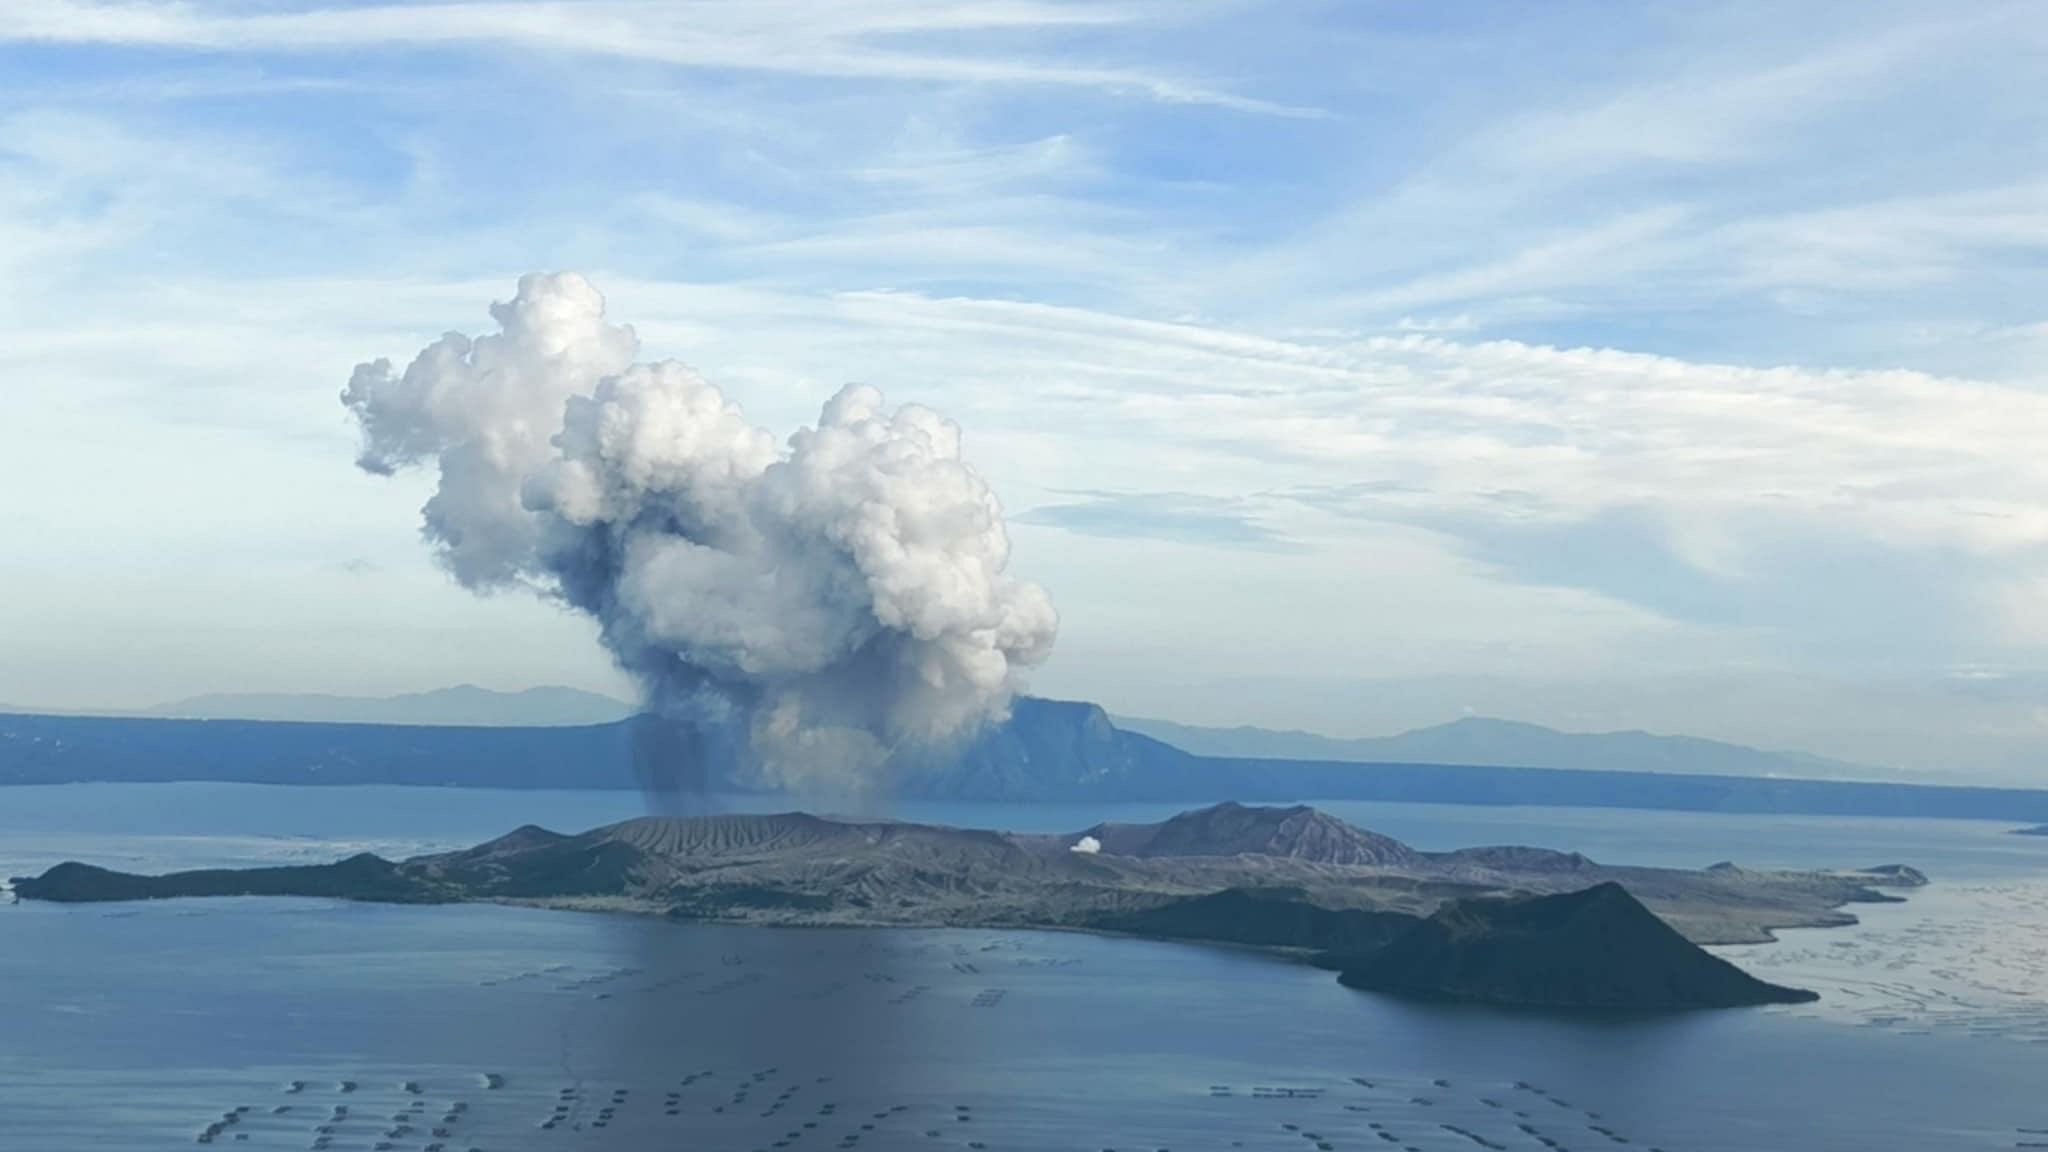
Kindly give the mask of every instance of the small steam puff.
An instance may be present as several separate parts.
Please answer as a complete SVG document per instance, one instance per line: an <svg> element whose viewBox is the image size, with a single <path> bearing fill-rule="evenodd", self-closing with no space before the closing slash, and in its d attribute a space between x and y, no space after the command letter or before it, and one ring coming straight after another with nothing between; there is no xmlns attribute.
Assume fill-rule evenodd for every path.
<svg viewBox="0 0 2048 1152"><path fill-rule="evenodd" d="M472 339L452 332L422 350L400 375L386 359L358 365L341 397L365 433L359 466L376 475L433 463L440 483L423 509L424 532L458 581L475 590L529 586L594 616L610 654L644 687L649 708L693 730L731 730L760 783L797 790L864 791L878 784L896 751L941 746L1004 714L1021 672L1049 655L1058 618L1042 588L1004 576L1009 548L998 501L962 459L959 427L916 404L889 411L875 388L848 385L782 447L696 372L677 362L638 363L634 331L605 321L602 295L577 274L523 276L514 299L491 306L500 331Z"/></svg>
<svg viewBox="0 0 2048 1152"><path fill-rule="evenodd" d="M1069 851L1078 854L1092 855L1100 853L1102 846L1100 840L1093 836L1084 835L1077 842L1070 846Z"/></svg>

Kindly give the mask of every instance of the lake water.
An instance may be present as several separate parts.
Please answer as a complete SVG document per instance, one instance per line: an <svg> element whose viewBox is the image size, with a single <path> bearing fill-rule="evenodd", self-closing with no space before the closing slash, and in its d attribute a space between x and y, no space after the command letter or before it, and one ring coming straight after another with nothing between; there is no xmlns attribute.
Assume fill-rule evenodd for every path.
<svg viewBox="0 0 2048 1152"><path fill-rule="evenodd" d="M747 929L493 907L401 908L296 900L226 900L127 905L0 907L0 1150L170 1149L200 1140L233 1148L459 1152L464 1149L861 1150L1142 1149L1712 1150L2013 1148L2047 1141L2048 1037L2048 843L1979 823L1757 818L1633 812L1330 804L1343 817L1432 849L1514 841L1575 849L1607 862L1697 866L1727 858L1754 867L1912 863L1937 880L1905 904L1859 909L1866 923L1723 952L1768 978L1820 989L1817 1006L1654 1018L1583 1019L1406 1004L1340 988L1330 974L1227 949L1048 933ZM641 813L633 794L165 785L0 789L0 875L27 874L69 857L140 870L325 859L364 849L398 855L470 843L530 821L570 830ZM905 806L903 818L1048 831L1166 814L1162 807Z"/></svg>

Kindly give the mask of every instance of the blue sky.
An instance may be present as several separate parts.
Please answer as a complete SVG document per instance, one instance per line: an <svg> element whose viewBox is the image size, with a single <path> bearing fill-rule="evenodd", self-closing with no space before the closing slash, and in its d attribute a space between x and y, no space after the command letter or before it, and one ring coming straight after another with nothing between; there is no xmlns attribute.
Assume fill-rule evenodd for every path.
<svg viewBox="0 0 2048 1152"><path fill-rule="evenodd" d="M356 361L409 354L444 329L479 332L525 270L583 271L655 354L693 363L771 427L794 428L849 379L947 411L1012 514L1017 570L1048 585L1064 616L1060 650L1034 685L1136 714L1369 734L1483 712L1574 728L1647 727L1807 749L1907 768L2048 783L2048 568L2048 69L2048 11L2035 4L1481 4L788 0L717 3L12 2L0 6L0 524L0 701L63 707L124 706L212 690L400 691L461 681L622 688L579 619L519 596L473 599L436 571L415 532L427 478L380 484L353 471L354 433L335 397Z"/></svg>

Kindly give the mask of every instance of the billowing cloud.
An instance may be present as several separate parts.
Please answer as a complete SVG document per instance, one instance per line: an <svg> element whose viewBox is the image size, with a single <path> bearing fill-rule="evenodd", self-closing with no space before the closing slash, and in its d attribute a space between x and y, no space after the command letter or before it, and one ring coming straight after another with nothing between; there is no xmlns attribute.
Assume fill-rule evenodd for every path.
<svg viewBox="0 0 2048 1152"><path fill-rule="evenodd" d="M527 275L515 299L492 306L500 331L475 338L450 333L423 350L401 374L385 359L358 365L341 397L365 432L359 466L376 474L431 463L440 483L423 510L424 532L451 573L473 590L528 586L597 618L607 650L645 689L648 707L691 728L742 732L750 766L772 785L842 791L870 789L898 750L944 744L1003 714L1021 672L1049 655L1058 620L1043 590L1005 575L1010 549L998 500L962 458L960 428L937 413L913 404L890 410L875 388L848 385L825 405L817 423L779 445L716 388L679 362L638 363L635 333L606 321L602 296L579 275Z"/></svg>

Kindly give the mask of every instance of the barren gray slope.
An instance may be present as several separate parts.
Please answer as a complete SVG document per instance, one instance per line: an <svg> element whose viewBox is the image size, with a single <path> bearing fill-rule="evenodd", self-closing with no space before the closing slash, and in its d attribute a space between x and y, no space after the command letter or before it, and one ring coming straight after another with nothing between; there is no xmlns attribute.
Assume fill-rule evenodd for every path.
<svg viewBox="0 0 2048 1152"><path fill-rule="evenodd" d="M1225 803L1150 825L1102 825L1066 836L1025 835L878 820L829 819L800 813L637 819L569 836L530 826L473 848L390 864L357 897L374 900L487 900L603 908L760 923L1112 927L1172 923L1175 934L1230 939L1242 926L1225 922L1229 907L1318 934L1334 930L1319 913L1429 915L1448 901L1486 895L1562 893L1617 882L1695 943L1732 943L1766 939L1773 928L1849 923L1843 904L1889 899L1880 889L1921 883L1915 872L1753 872L1726 865L1700 871L1606 867L1576 855L1520 847L1425 854L1306 807L1262 808ZM235 892L235 873L190 877L130 877L70 864L17 887L26 898L103 899ZM352 894L331 867L246 874L250 893ZM1253 903L1208 900L1228 891L1259 894ZM1310 910L1308 920L1278 913L1275 904Z"/></svg>

